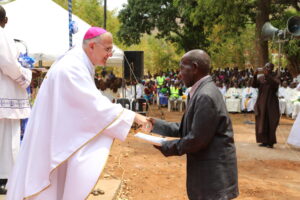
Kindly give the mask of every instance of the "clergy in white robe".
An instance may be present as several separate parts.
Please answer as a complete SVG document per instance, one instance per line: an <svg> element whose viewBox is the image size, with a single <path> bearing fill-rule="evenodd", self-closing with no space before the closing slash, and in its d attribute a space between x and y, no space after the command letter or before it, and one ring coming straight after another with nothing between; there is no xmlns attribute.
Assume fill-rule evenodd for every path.
<svg viewBox="0 0 300 200"><path fill-rule="evenodd" d="M254 106L256 102L257 98L257 89L256 89L252 87L247 87L242 89L242 100L241 109L244 111L250 112L254 111Z"/></svg>
<svg viewBox="0 0 300 200"><path fill-rule="evenodd" d="M227 91L225 96L226 98L226 105L228 112L241 112L241 98L242 90L239 88L238 87L236 82L234 87L230 87Z"/></svg>
<svg viewBox="0 0 300 200"><path fill-rule="evenodd" d="M0 4L0 194L5 194L6 192L5 186L9 175L10 174L18 153L20 144L20 119L27 118L30 113L30 106L26 89L30 83L32 74L30 70L22 67L17 61L18 53L16 46L12 38L11 38L5 33L4 29L7 19L3 8Z"/></svg>
<svg viewBox="0 0 300 200"><path fill-rule="evenodd" d="M295 90L295 98L291 100L292 102L292 119L296 119L296 118L300 111L300 82L294 90Z"/></svg>
<svg viewBox="0 0 300 200"><path fill-rule="evenodd" d="M295 101L298 99L298 95L299 91L296 89L296 85L297 86L295 82L294 82L290 84L290 88L289 86L286 93L287 97L286 111L286 115L292 118L292 117L294 110L295 106L294 105Z"/></svg>
<svg viewBox="0 0 300 200"><path fill-rule="evenodd" d="M84 37L83 46L75 47L69 51L52 65L41 86L31 113L18 159L8 183L7 200L81 200L86 199L95 186L108 158L109 152L114 139L125 140L133 122L140 124L148 132L152 127L145 117L123 108L120 104L113 104L99 92L94 81L95 65L105 65L107 58L112 55L112 35L103 29L96 27L91 27Z"/></svg>
<svg viewBox="0 0 300 200"><path fill-rule="evenodd" d="M283 81L282 84L282 85L283 86L279 87L278 92L279 103L280 111L281 115L285 113L287 104L287 87L288 89L287 85L288 87L287 81Z"/></svg>
<svg viewBox="0 0 300 200"><path fill-rule="evenodd" d="M250 112L254 111L254 106L256 102L258 93L257 89L252 87L252 82L250 81L247 82L247 87L244 88L243 87L241 96L242 96L241 108L243 111Z"/></svg>
<svg viewBox="0 0 300 200"><path fill-rule="evenodd" d="M287 141L287 143L297 148L300 148L300 114L298 113L297 117L293 125ZM297 87L297 90L300 91L300 82Z"/></svg>

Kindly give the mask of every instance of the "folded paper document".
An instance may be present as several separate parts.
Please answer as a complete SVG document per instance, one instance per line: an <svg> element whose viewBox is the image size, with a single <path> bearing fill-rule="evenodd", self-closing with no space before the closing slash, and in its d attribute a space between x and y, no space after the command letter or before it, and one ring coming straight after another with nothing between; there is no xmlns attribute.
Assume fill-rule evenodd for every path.
<svg viewBox="0 0 300 200"><path fill-rule="evenodd" d="M161 146L163 141L167 141L167 139L165 138L154 136L146 134L139 132L138 133L134 135L134 136L147 142L158 146Z"/></svg>

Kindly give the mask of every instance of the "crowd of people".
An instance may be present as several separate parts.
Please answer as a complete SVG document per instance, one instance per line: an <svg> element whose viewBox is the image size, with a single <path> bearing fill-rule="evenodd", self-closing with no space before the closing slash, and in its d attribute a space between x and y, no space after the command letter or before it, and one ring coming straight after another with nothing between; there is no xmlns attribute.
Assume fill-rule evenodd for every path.
<svg viewBox="0 0 300 200"><path fill-rule="evenodd" d="M141 79L136 81L126 81L123 88L123 79L115 76L112 72L108 73L108 72L96 74L95 81L97 86L102 92L106 96L115 103L118 98L127 98L131 100L138 98L145 98L150 104L155 103L162 107L166 107L170 104L171 108L178 111L180 103L186 102L189 90L181 81L179 71L171 70L166 70L168 71L156 73L152 75L150 72ZM254 108L258 95L258 88L253 86L254 70L252 69L240 70L236 68L215 69L210 72L212 78L222 94L228 111L232 113L250 112L254 112ZM286 68L272 73L278 77L280 81L280 86L277 93L279 101L280 114L295 119L300 111L300 92L296 89L300 82L299 78L294 78ZM258 73L258 77L262 75Z"/></svg>

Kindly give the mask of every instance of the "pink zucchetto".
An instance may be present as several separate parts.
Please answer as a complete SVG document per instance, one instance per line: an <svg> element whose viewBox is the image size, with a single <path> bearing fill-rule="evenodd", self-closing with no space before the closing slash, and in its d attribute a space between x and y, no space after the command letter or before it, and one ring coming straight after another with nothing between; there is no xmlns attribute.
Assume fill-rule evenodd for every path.
<svg viewBox="0 0 300 200"><path fill-rule="evenodd" d="M84 36L84 40L91 39L95 37L99 36L107 32L105 29L98 27L92 27L88 29Z"/></svg>

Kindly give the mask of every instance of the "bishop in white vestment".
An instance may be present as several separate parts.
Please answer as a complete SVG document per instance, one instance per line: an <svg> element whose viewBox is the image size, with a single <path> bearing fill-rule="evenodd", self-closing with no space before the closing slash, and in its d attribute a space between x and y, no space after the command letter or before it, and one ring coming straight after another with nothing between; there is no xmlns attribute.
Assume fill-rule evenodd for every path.
<svg viewBox="0 0 300 200"><path fill-rule="evenodd" d="M81 200L86 199L95 186L107 160L112 143L115 138L124 141L134 121L151 130L151 124L144 117L124 108L119 104L113 104L97 89L94 81L95 65L104 65L108 57L112 55L112 35L104 29L92 26L87 32L84 39L83 46L73 48L53 64L47 74L39 90L27 127L19 156L12 175L8 181L8 189L7 200Z"/></svg>
<svg viewBox="0 0 300 200"><path fill-rule="evenodd" d="M249 112L254 111L254 106L256 102L258 93L257 89L252 87L251 85L252 85L251 81L248 81L247 85L248 86L242 89L242 93L241 95L242 97L241 108L244 112L245 111Z"/></svg>
<svg viewBox="0 0 300 200"><path fill-rule="evenodd" d="M5 10L0 4L0 194L5 194L6 192L5 186L9 175L10 174L19 151L20 141L20 119L27 118L30 113L30 106L26 89L30 83L32 74L30 70L22 67L18 61L18 52L15 43L11 37L10 39L3 29L7 21Z"/></svg>

